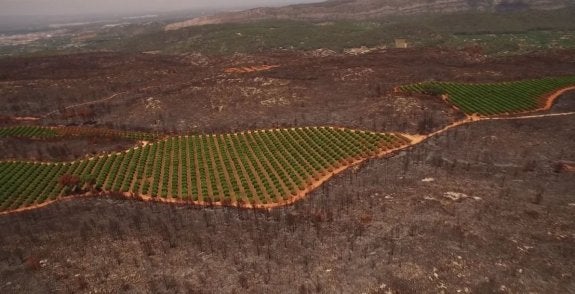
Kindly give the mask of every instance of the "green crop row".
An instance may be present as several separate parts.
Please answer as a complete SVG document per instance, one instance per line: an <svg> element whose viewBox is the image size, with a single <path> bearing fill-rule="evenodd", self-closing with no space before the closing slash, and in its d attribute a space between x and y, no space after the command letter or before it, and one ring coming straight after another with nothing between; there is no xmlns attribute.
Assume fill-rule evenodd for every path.
<svg viewBox="0 0 575 294"><path fill-rule="evenodd" d="M52 129L43 127L31 126L16 126L14 127L6 127L0 128L0 138L10 137L29 138L43 138L41 139L55 137L58 135L57 132Z"/></svg>
<svg viewBox="0 0 575 294"><path fill-rule="evenodd" d="M547 78L498 83L479 83L475 84L465 83L437 82L427 82L402 86L400 90L407 93L414 93L434 95L441 95L446 94L449 102L453 104L466 114L493 115L533 111L543 107L546 101L545 99L547 95L559 89L566 87L575 85L575 76L566 76L564 77L551 77Z"/></svg>
<svg viewBox="0 0 575 294"><path fill-rule="evenodd" d="M95 189L156 197L233 203L239 201L266 204L287 200L304 190L315 181L353 163L355 160L376 156L379 152L405 145L409 141L399 135L374 133L330 128L299 128L295 129L270 130L230 134L181 136L173 137L123 152L67 163L46 163L0 162L0 212L42 203L60 196L82 193ZM77 179L71 183L62 181L63 174Z"/></svg>

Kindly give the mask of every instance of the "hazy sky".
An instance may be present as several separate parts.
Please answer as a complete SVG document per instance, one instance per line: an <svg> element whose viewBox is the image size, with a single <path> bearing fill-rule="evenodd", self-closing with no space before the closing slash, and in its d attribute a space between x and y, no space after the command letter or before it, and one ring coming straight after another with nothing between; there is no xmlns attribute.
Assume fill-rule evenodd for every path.
<svg viewBox="0 0 575 294"><path fill-rule="evenodd" d="M221 8L230 7L247 7L274 6L294 3L317 2L321 2L321 0L0 0L0 15L54 15L87 14L118 13L121 14L130 13L153 12L170 11L184 9Z"/></svg>

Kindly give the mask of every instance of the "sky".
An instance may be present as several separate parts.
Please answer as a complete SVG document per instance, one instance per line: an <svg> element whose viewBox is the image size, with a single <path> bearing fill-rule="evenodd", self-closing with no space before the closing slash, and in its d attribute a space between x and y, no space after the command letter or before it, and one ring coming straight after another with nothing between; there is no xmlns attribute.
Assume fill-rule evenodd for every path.
<svg viewBox="0 0 575 294"><path fill-rule="evenodd" d="M0 0L0 15L69 15L92 14L131 14L173 11L185 9L210 9L217 8L221 9L230 8L244 8L266 6L276 6L297 3L321 2L321 0Z"/></svg>

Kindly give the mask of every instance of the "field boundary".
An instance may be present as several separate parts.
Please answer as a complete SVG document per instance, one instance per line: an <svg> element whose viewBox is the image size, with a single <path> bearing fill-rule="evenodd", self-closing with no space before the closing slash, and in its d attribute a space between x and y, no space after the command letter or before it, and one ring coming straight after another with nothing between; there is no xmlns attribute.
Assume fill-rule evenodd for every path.
<svg viewBox="0 0 575 294"><path fill-rule="evenodd" d="M545 99L545 105L544 107L537 110L535 111L539 111L550 110L557 99L562 95L566 93L571 91L575 91L575 86L570 86L560 89L559 89L553 92L549 93Z"/></svg>

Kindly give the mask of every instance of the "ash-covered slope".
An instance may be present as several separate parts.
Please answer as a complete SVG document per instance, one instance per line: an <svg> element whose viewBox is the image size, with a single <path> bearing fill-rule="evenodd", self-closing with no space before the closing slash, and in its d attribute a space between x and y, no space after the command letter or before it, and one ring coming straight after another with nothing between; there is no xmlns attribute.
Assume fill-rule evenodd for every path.
<svg viewBox="0 0 575 294"><path fill-rule="evenodd" d="M348 19L352 20L365 19L370 19L387 16L394 16L421 14L454 13L452 12L473 11L498 12L524 10L530 9L539 10L553 10L575 5L575 0L330 0L321 3L294 5L276 8L259 8L237 12L222 13L217 15L200 17L166 26L167 31L190 26L210 24L235 23L263 20L308 20L315 21Z"/></svg>

